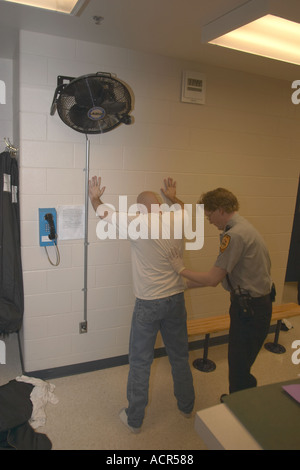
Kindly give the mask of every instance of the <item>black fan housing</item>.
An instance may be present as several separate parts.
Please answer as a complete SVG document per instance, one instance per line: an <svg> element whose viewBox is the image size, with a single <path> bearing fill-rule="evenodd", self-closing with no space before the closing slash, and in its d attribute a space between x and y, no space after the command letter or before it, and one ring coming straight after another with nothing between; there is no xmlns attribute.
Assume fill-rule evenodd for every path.
<svg viewBox="0 0 300 470"><path fill-rule="evenodd" d="M123 83L110 74L98 72L76 78L59 76L58 79L58 85L54 97L50 113L52 116L57 110L60 117L64 123L76 131L87 134L105 133L117 127L122 123L127 124L131 124L131 117L129 114L131 110L131 96L129 91Z"/></svg>

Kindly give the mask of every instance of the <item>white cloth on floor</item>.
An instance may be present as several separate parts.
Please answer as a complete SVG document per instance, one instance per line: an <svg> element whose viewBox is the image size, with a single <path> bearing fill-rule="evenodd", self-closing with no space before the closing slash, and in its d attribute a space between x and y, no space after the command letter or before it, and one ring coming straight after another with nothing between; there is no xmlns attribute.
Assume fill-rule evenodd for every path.
<svg viewBox="0 0 300 470"><path fill-rule="evenodd" d="M29 421L30 425L35 429L41 426L44 426L46 422L46 418L45 407L49 401L52 404L57 404L59 400L54 394L55 385L51 384L40 379L35 378L22 375L17 377L16 376L16 381L29 383L33 385L34 387L31 393L30 398L33 405L33 410L32 415Z"/></svg>

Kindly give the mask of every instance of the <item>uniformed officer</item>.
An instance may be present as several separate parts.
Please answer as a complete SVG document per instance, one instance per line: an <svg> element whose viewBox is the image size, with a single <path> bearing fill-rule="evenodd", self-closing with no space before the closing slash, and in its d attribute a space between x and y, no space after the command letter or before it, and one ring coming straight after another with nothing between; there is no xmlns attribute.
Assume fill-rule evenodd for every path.
<svg viewBox="0 0 300 470"><path fill-rule="evenodd" d="M181 254L173 250L170 256L170 260L175 270L188 280L188 287L197 287L216 286L221 282L224 288L230 292L231 301L230 310L230 324L228 354L229 370L229 392L232 393L236 391L257 386L257 381L250 371L268 333L271 319L273 294L272 283L270 272L271 265L269 253L262 237L248 221L238 214L239 204L235 195L223 188L219 188L201 195L199 203L204 205L204 212L210 223L215 225L222 233L220 237L220 252L214 265L208 272L196 272L185 268Z"/></svg>

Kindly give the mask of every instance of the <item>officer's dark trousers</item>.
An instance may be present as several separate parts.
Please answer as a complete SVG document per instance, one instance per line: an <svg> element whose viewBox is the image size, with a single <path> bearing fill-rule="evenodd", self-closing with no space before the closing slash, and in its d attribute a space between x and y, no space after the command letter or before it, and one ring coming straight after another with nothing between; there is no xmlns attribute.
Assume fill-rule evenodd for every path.
<svg viewBox="0 0 300 470"><path fill-rule="evenodd" d="M239 305L237 301L233 299L231 300L230 313L231 322L230 324L228 352L229 374L229 392L232 393L241 390L257 386L256 378L251 373L251 368L264 342L269 330L272 312L272 304L270 296L265 296L257 299L252 299L251 303L254 314L246 317L241 314Z"/></svg>

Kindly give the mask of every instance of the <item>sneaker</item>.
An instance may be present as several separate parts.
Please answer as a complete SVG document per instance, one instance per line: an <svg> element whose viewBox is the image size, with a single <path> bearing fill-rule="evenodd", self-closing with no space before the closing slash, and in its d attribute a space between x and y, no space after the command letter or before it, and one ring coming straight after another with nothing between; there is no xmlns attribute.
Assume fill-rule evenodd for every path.
<svg viewBox="0 0 300 470"><path fill-rule="evenodd" d="M136 433L134 434L140 433L141 430L140 426L139 428L133 427L128 424L128 419L126 411L126 408L122 408L119 414L119 417L123 424L133 433Z"/></svg>

